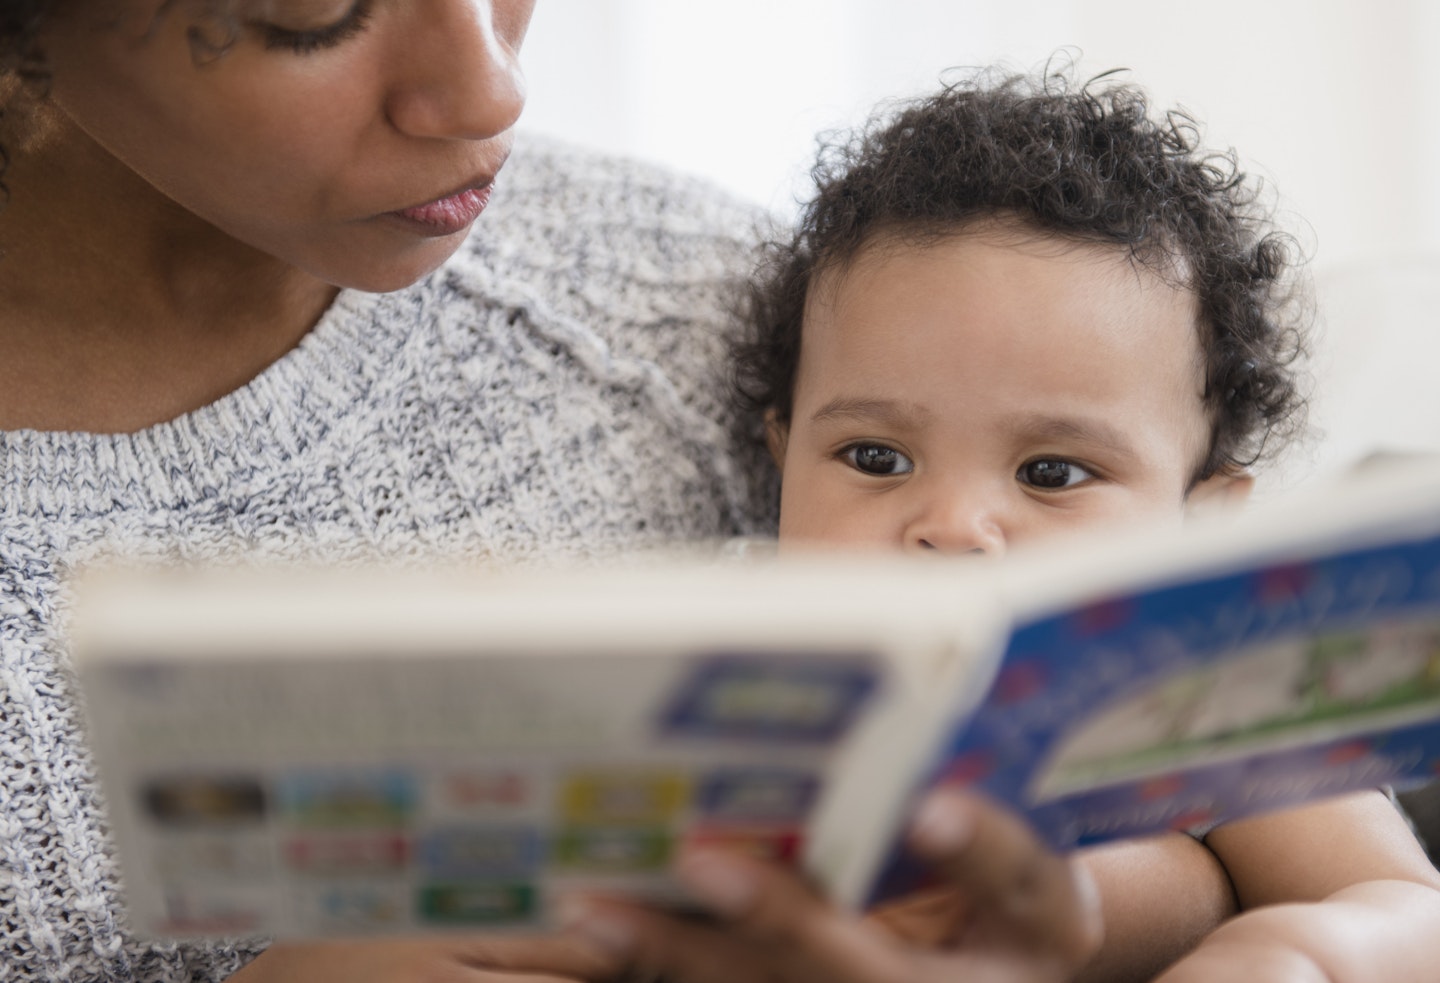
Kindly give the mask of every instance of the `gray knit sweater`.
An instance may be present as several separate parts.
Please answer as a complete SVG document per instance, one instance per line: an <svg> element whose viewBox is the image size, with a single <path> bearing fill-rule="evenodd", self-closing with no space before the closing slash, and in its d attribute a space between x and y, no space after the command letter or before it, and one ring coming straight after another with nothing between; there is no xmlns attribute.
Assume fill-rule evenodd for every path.
<svg viewBox="0 0 1440 983"><path fill-rule="evenodd" d="M203 980L226 977L254 954L251 946L158 945L129 937L67 671L64 638L67 570L98 554L217 558L242 554L302 559L526 557L603 552L664 541L752 533L768 522L768 487L726 417L721 380L724 279L745 269L755 215L703 186L648 168L523 139L467 245L439 271L411 289L385 295L345 292L301 344L245 387L181 419L123 436L28 432L0 433L0 957L0 980Z"/></svg>

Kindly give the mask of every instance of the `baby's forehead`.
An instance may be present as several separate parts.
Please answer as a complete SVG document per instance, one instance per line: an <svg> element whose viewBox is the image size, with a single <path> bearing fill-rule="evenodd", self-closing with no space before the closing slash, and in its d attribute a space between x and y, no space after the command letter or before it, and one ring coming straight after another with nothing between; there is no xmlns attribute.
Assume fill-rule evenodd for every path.
<svg viewBox="0 0 1440 983"><path fill-rule="evenodd" d="M1205 403L1205 361L1198 324L1199 298L1189 287L1176 285L1121 246L994 225L915 237L893 234L868 244L843 265L831 265L808 304L795 394L799 411L819 417L833 412L833 405L869 408L882 403L899 431L948 433L957 441L981 442L1001 432L1018 434L1005 446L1067 436L1063 426L1083 420L1087 434L1106 429L1175 437L1199 460L1209 421ZM1188 471L1194 462L1189 454L1178 464ZM1122 440L1087 442L1119 446Z"/></svg>
<svg viewBox="0 0 1440 983"><path fill-rule="evenodd" d="M1193 290L1193 264L1183 250L1170 241L1157 237L1141 242L1122 242L1080 231L1050 227L1020 212L1001 210L976 215L960 222L929 221L918 219L885 222L870 229L854 243L833 247L829 255L818 256L811 279L811 294L842 279L858 265L879 263L911 255L954 240L972 240L1020 252L1044 260L1072 263L1078 253L1094 260L1097 266L1113 265L1117 274L1127 271L1143 278L1154 278L1177 290Z"/></svg>
<svg viewBox="0 0 1440 983"><path fill-rule="evenodd" d="M846 253L818 261L806 291L804 319L808 325L818 311L833 309L861 295L855 284L893 276L919 265L947 264L959 274L985 264L986 258L1005 253L1041 282L1070 274L1099 285L1117 286L1134 299L1133 318L1139 327L1153 318L1159 308L1170 309L1178 299L1192 309L1190 321L1197 350L1205 344L1198 293L1192 286L1188 261L1176 250L1157 245L1121 243L1044 227L1019 216L999 212L958 224L892 224L875 229Z"/></svg>

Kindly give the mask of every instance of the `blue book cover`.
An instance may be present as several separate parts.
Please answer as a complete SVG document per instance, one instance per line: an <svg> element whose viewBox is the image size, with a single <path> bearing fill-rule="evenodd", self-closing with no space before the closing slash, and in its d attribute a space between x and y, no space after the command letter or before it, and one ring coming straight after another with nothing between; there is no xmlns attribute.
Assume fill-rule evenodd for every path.
<svg viewBox="0 0 1440 983"><path fill-rule="evenodd" d="M922 773L921 789L951 783L975 787L1024 811L1043 837L1060 849L1174 829L1201 834L1220 822L1343 792L1420 784L1440 776L1440 495L1411 494L1407 504L1381 485L1359 490L1347 509L1331 507L1310 527L1304 517L1225 560L1223 542L1189 569L1181 559L1159 577L1083 593L1080 603L1016 618L985 696L971 713L958 713L940 733L937 752ZM871 903L921 886L925 877L898 846L867 894Z"/></svg>

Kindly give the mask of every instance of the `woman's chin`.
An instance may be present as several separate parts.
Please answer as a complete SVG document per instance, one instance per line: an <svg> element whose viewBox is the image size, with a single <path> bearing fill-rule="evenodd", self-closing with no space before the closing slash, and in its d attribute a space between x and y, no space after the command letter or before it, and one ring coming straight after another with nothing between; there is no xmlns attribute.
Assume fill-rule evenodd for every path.
<svg viewBox="0 0 1440 983"><path fill-rule="evenodd" d="M312 274L337 287L373 293L388 293L409 287L436 270L458 250L468 234L468 229L450 236L428 240L417 248L389 253L377 251L345 261L320 265L311 268Z"/></svg>

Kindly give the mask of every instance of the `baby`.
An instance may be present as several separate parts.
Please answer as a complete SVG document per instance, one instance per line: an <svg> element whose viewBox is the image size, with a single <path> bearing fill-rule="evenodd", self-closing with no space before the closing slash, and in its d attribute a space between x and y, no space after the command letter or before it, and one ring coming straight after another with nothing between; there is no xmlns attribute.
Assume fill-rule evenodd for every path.
<svg viewBox="0 0 1440 983"><path fill-rule="evenodd" d="M814 172L818 187L792 238L772 246L749 298L750 337L738 355L738 383L782 471L780 547L820 545L999 555L1015 546L1104 523L1175 520L1203 502L1244 498L1255 467L1300 430L1303 404L1293 367L1303 334L1289 303L1288 245L1256 205L1257 191L1231 158L1198 150L1196 127L1181 113L1153 121L1141 91L1111 82L1076 87L1061 77L996 79L985 75L901 108L852 139L825 149ZM1377 791L1220 826L1201 841L1181 835L1091 850L1080 858L1100 890L1106 940L1082 979L1150 978L1169 964L1167 980L1393 980L1422 978L1440 957L1440 880L1388 799ZM670 960L657 921L630 916L628 943L678 980L705 980L695 953L708 944L718 967L750 964L768 980L817 978L879 980L898 964L914 978L950 979L933 957L895 964L857 938L771 910L765 931L684 935L686 954ZM974 939L972 905L934 895L877 915L914 953ZM726 908L743 928L742 905Z"/></svg>

